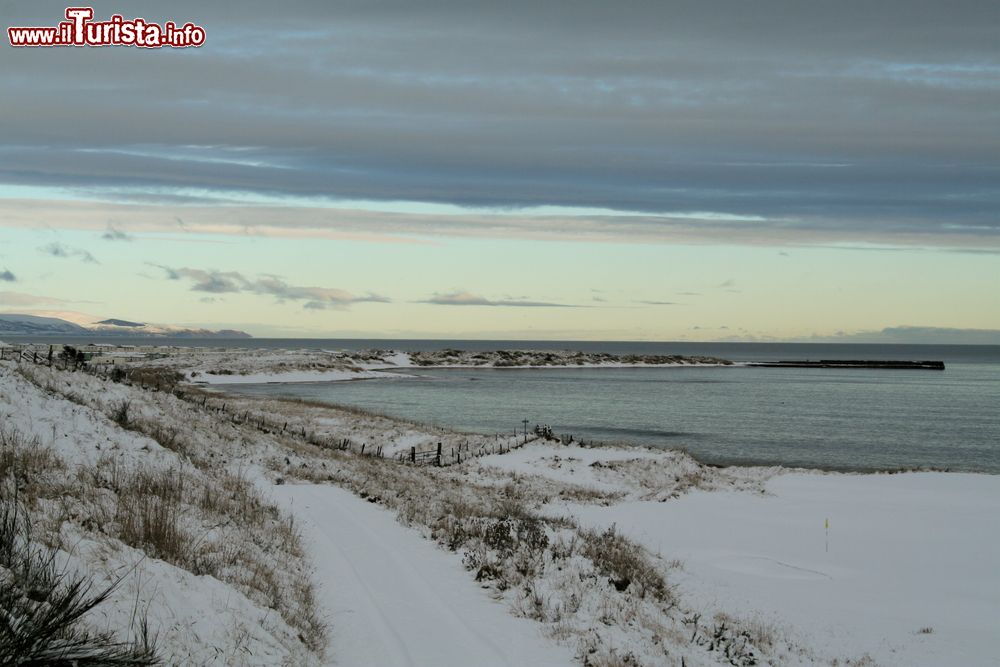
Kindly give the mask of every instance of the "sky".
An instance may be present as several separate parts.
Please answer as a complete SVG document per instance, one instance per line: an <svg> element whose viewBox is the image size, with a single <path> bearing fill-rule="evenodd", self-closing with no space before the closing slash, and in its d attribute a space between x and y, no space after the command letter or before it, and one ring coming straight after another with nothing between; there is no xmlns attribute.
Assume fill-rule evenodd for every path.
<svg viewBox="0 0 1000 667"><path fill-rule="evenodd" d="M812 340L1000 343L1000 9L988 1L764 2L311 1L279 3L127 2L94 2L95 16L197 23L207 32L200 49L12 48L4 38L0 54L0 312L54 314L84 322L111 317L162 324L242 329L257 336L661 340ZM0 0L4 26L55 26L66 7L46 0Z"/></svg>

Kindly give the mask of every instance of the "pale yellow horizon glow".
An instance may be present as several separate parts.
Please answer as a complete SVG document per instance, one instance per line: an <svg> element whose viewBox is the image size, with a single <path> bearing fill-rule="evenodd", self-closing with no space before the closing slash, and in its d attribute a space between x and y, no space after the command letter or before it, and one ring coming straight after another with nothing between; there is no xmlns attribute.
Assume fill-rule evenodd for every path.
<svg viewBox="0 0 1000 667"><path fill-rule="evenodd" d="M857 244L851 248L833 239L795 239L795 243L752 237L753 222L733 241L695 233L702 221L674 229L675 235L629 230L612 239L614 219L562 213L550 217L504 215L502 228L490 227L491 216L471 211L459 221L443 216L338 209L339 223L330 225L322 211L264 208L125 206L89 202L0 199L0 271L9 270L17 280L0 283L0 312L59 313L78 320L116 318L168 325L243 329L256 336L396 338L504 338L574 340L796 340L873 331L901 326L1000 331L1000 255L963 247ZM373 300L316 307L315 294ZM214 273L237 275L236 283L200 284L198 277Z"/></svg>

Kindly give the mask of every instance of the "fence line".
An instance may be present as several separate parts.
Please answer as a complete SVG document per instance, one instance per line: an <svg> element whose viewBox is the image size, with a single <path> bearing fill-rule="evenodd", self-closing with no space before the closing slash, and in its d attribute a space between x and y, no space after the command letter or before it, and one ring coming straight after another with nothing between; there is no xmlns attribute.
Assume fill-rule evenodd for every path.
<svg viewBox="0 0 1000 667"><path fill-rule="evenodd" d="M515 435L515 443L505 444L499 441L499 434L494 445L482 444L473 450L468 441L449 447L445 450L442 443L438 442L436 447L428 450L419 450L411 446L409 450L398 451L394 457L398 462L414 465L431 465L441 467L458 464L471 459L494 454L506 454L540 438L536 435L520 440Z"/></svg>

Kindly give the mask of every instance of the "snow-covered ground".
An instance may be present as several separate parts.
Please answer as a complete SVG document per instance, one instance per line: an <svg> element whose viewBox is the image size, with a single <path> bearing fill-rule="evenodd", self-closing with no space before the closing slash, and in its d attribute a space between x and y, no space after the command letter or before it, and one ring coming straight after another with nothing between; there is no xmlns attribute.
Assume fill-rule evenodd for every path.
<svg viewBox="0 0 1000 667"><path fill-rule="evenodd" d="M71 573L79 573L94 582L94 592L120 581L109 600L87 615L85 621L92 629L113 631L121 639L135 634L134 624L145 614L160 655L170 664L315 664L317 658L302 645L300 630L291 627L273 607L248 597L252 587L240 588L203 572L196 573L117 540L115 526L123 519L115 513L113 488L121 490L131 473L185 475L186 486L219 486L176 454L142 433L120 427L104 413L84 403L81 382L94 380L80 374L53 374L49 392L20 376L11 362L0 365L0 470L21 475L22 483L41 490L23 491L24 496L39 496L30 501L36 535L50 545L56 544L58 560ZM223 538L212 535L228 527L218 525L219 517L202 515L189 505L184 505L178 525L179 531L197 530L196 546L207 547L218 539L229 549L242 549L242 539L264 542L249 525L237 526ZM99 398L111 404L131 396L125 386L106 384ZM28 452L24 460L38 459L37 469L17 471L18 449ZM282 568L300 568L299 559L283 554ZM54 390L80 393L76 402L67 399ZM202 519L212 520L217 525L205 526ZM142 406L134 405L133 419ZM270 575L263 566L258 575Z"/></svg>
<svg viewBox="0 0 1000 667"><path fill-rule="evenodd" d="M859 659L867 655L880 665L1000 665L997 643L1000 615L1000 476L944 473L915 473L874 475L798 473L744 475L761 481L764 494L752 486L745 491L696 489L664 503L638 499L635 486L611 478L608 465L616 460L648 460L659 455L648 450L634 455L621 450L579 449L538 444L501 456L483 458L482 465L623 491L625 500L605 506L560 504L560 508L587 526L614 526L662 557L683 560L683 568L671 574L683 599L708 617L718 610L758 619L822 655Z"/></svg>
<svg viewBox="0 0 1000 667"><path fill-rule="evenodd" d="M303 552L272 552L267 558L313 564L318 605L328 612L330 664L561 664L588 659L588 646L620 661L631 655L645 666L684 656L688 665L728 664L711 639L724 613L731 627L752 627L758 664L1000 665L995 643L1000 615L1000 476L939 473L853 475L757 468L712 468L678 452L622 447L583 447L537 441L501 455L480 456L447 468L418 468L331 447L346 440L390 453L442 442L446 452L467 442L482 453L514 444L492 436L475 436L327 406L194 391L186 398L85 375L29 366L33 382L18 374L13 363L0 363L0 417L2 424L51 451L62 467L50 473L57 494L61 478L90 505L50 498L47 521L62 521L63 541L77 546L67 558L103 582L141 563L97 619L104 627L126 626L137 598L148 611L166 653L177 661L294 663L315 661L275 608L294 621L293 608L261 598L256 587L187 570L112 539L111 523L96 527L84 511L113 497L112 484L89 492L79 484L81 470L184 469L195 486L244 472L285 508L304 535ZM620 588L595 566L586 535L560 516L602 533L610 525L646 548L647 563L665 577L672 593L657 601ZM506 517L528 516L544 523L552 543L538 551L515 551L528 574L504 581L519 564L505 570L466 533L495 526ZM185 505L183 525L200 529L208 520L194 499ZM240 525L212 526L207 535L223 547ZM131 403L128 429L111 419L125 400ZM253 540L265 540L278 516L256 527ZM495 573L477 583L472 576L485 561ZM481 555L476 566L463 563L462 552ZM274 583L284 596L290 581Z"/></svg>
<svg viewBox="0 0 1000 667"><path fill-rule="evenodd" d="M414 666L459 667L473 664L483 667L513 667L524 665L551 667L576 664L570 651L543 637L539 624L511 616L502 605L473 583L456 555L441 551L414 531L401 527L391 512L362 500L348 491L328 485L287 485L273 487L272 495L295 515L316 563L320 600L327 606L332 628L329 655L333 663L342 667L407 667Z"/></svg>
<svg viewBox="0 0 1000 667"><path fill-rule="evenodd" d="M576 507L570 511L585 523L613 524L654 551L684 560L683 591L687 599L740 614L759 613L800 633L799 642L828 653L860 657L866 654L885 665L999 665L997 642L1000 625L1000 480L997 476L935 473L911 473L894 475L833 475L793 474L777 476L767 484L768 495L697 491L668 503L625 503L606 508ZM829 519L829 552L825 526Z"/></svg>
<svg viewBox="0 0 1000 667"><path fill-rule="evenodd" d="M91 363L166 367L182 372L194 381L215 384L253 382L339 381L349 379L386 377L368 372L428 367L443 368L521 368L563 367L568 368L679 367L695 365L714 366L734 365L730 361L712 357L672 355L621 355L575 352L564 350L505 350L483 351L442 350L408 352L388 349L356 350L286 349L254 349L249 341L246 348L195 348L160 345L127 346L117 347L105 345L80 346L86 353L94 355Z"/></svg>
<svg viewBox="0 0 1000 667"><path fill-rule="evenodd" d="M625 446L587 446L557 444L550 441L538 440L503 455L491 455L478 460L481 468L573 485L594 490L620 501L632 500L663 501L678 497L692 489L719 490L742 490L758 494L764 493L764 482L784 469L775 467L741 467L717 468L704 466L681 451Z"/></svg>

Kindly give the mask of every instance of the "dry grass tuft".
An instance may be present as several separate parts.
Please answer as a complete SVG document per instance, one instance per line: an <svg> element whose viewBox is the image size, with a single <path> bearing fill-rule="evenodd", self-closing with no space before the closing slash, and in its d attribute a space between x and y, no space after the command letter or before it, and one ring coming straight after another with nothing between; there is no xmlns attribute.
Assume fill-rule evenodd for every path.
<svg viewBox="0 0 1000 667"><path fill-rule="evenodd" d="M65 466L50 448L41 444L37 438L28 440L19 431L0 425L0 480L12 479L23 499L30 503L43 493L43 489L50 486L48 479L52 473L64 470Z"/></svg>
<svg viewBox="0 0 1000 667"><path fill-rule="evenodd" d="M583 545L582 553L593 562L598 571L609 578L609 582L616 590L621 591L631 588L642 597L649 595L662 602L674 603L673 597L662 574L650 560L643 549L617 532L613 525L603 532L582 530Z"/></svg>

